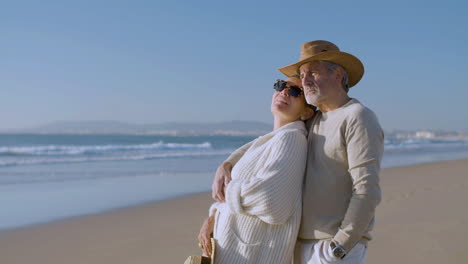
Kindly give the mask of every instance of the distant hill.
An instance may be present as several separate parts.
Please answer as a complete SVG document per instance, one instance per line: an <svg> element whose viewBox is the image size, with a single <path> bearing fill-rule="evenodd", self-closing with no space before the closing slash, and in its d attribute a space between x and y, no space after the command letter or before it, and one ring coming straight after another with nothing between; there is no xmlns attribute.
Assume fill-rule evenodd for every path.
<svg viewBox="0 0 468 264"><path fill-rule="evenodd" d="M163 135L253 135L259 135L267 133L272 130L272 125L260 122L252 121L233 121L210 123L191 123L171 122L155 124L134 124L116 121L57 121L52 123L29 129L25 129L18 131L11 131L17 133L59 134L140 134Z"/></svg>
<svg viewBox="0 0 468 264"><path fill-rule="evenodd" d="M38 134L125 134L148 135L165 135L188 136L209 135L256 136L266 134L272 130L273 125L255 121L236 121L197 123L193 122L188 123L176 122L170 122L154 124L134 124L117 121L107 121L58 121L28 129L20 129L0 131L1 134L25 133ZM468 140L468 131L453 131L433 129L424 129L420 130L401 130L385 131L385 139L400 139L404 138L411 139L461 139Z"/></svg>

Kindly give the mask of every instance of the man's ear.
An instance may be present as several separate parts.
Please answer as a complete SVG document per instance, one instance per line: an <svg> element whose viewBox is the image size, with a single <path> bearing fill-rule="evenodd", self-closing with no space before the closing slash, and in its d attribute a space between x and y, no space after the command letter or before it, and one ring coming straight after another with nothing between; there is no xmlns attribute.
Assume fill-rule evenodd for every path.
<svg viewBox="0 0 468 264"><path fill-rule="evenodd" d="M315 113L314 109L313 109L310 107L306 106L302 114L301 115L301 120L303 120L304 121L309 119L313 117Z"/></svg>
<svg viewBox="0 0 468 264"><path fill-rule="evenodd" d="M336 79L341 82L342 78L343 80L344 73L344 69L340 67L338 67L335 71L336 75Z"/></svg>

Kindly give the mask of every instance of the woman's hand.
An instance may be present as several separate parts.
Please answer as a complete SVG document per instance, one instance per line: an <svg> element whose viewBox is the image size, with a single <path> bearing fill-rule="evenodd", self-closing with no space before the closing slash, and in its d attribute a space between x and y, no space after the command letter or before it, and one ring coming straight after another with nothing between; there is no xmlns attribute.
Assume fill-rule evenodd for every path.
<svg viewBox="0 0 468 264"><path fill-rule="evenodd" d="M212 187L212 198L219 202L225 202L225 189L231 180L231 172L233 165L229 162L223 162L217 169L213 182Z"/></svg>
<svg viewBox="0 0 468 264"><path fill-rule="evenodd" d="M214 213L204 221L200 230L200 232L198 236L198 239L203 251L203 255L206 256L210 257L211 255L212 250L211 239L214 227L214 222L215 218Z"/></svg>

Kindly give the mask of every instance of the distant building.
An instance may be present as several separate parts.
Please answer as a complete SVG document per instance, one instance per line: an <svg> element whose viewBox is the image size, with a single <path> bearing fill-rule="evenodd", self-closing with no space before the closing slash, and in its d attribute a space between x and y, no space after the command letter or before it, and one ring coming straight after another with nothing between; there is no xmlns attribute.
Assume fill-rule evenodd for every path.
<svg viewBox="0 0 468 264"><path fill-rule="evenodd" d="M418 131L415 133L415 137L417 138L430 139L435 137L435 136L434 132L428 131Z"/></svg>

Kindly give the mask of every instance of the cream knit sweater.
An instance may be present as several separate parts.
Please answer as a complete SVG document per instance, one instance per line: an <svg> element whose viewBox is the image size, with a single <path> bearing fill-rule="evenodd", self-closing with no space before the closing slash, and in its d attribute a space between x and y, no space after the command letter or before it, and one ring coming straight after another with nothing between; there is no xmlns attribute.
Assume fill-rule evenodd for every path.
<svg viewBox="0 0 468 264"><path fill-rule="evenodd" d="M305 124L301 121L295 121L284 126L251 142L246 152L236 163L232 171L232 180L227 187L226 196L226 203L214 203L209 212L216 208L214 236L217 240L216 264L240 264L247 263L258 264L265 263L272 264L291 263L294 248L300 224L301 210L302 185L307 155L307 144Z"/></svg>
<svg viewBox="0 0 468 264"><path fill-rule="evenodd" d="M304 207L299 235L300 239L332 239L349 251L359 242L365 243L373 238L370 234L373 227L375 210L381 199L381 192L379 182L380 165L384 149L384 134L374 113L355 99L352 99L338 109L324 113L319 113L310 120L310 129L308 137L308 152L307 169L304 184L303 203Z"/></svg>

